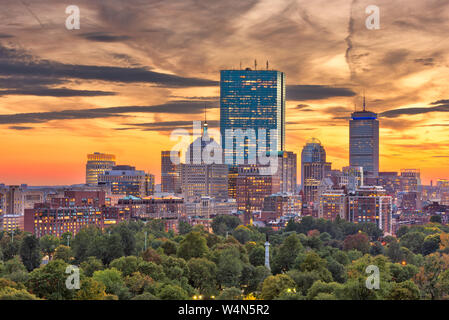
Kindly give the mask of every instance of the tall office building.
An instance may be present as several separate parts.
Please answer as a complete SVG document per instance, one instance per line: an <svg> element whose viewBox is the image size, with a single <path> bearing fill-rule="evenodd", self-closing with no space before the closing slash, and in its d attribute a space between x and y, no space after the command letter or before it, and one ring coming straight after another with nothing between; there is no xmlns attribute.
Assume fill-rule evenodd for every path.
<svg viewBox="0 0 449 320"><path fill-rule="evenodd" d="M377 114L366 110L365 98L364 97L363 106L363 111L358 111L351 114L350 127L349 155L350 161L350 166L359 166L363 167L365 176L377 176L379 171L379 122L377 119Z"/></svg>
<svg viewBox="0 0 449 320"><path fill-rule="evenodd" d="M280 191L284 193L297 194L297 154L289 151L280 151L278 158L278 170L277 172L280 177Z"/></svg>
<svg viewBox="0 0 449 320"><path fill-rule="evenodd" d="M96 152L93 154L89 154L86 165L86 184L91 185L98 185L98 175L103 174L106 170L110 170L115 164L115 155L109 154L105 154Z"/></svg>
<svg viewBox="0 0 449 320"><path fill-rule="evenodd" d="M331 163L326 162L326 153L324 148L318 139L313 138L307 142L302 151L301 156L301 186L303 193L303 205L310 207L314 203L318 203L318 188L321 182L331 170Z"/></svg>
<svg viewBox="0 0 449 320"><path fill-rule="evenodd" d="M174 163L171 159L171 151L161 151L161 191L165 193L181 193L180 174L180 165ZM178 160L180 157L180 152L177 152Z"/></svg>
<svg viewBox="0 0 449 320"><path fill-rule="evenodd" d="M236 182L236 198L238 210L244 212L249 218L254 211L262 211L265 197L269 196L280 191L280 186L279 175L263 175L260 171L260 166L256 165L240 165L238 168L238 174Z"/></svg>
<svg viewBox="0 0 449 320"><path fill-rule="evenodd" d="M283 72L272 70L252 70L248 68L244 70L222 70L220 81L220 130L222 137L222 146L224 151L225 163L233 165L247 163L256 164L248 161L257 161L255 154L258 148L275 152L284 150L285 142L285 76ZM241 131L234 131L233 145L226 145L226 133L228 129ZM275 130L276 144L272 145L270 141L270 130ZM255 137L244 136L246 129L254 129ZM266 137L259 137L259 129L266 129ZM240 158L243 162L236 162Z"/></svg>

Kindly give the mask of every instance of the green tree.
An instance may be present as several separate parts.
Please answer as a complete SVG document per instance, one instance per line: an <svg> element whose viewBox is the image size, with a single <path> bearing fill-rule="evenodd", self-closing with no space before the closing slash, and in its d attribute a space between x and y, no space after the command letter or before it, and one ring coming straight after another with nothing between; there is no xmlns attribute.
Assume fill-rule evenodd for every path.
<svg viewBox="0 0 449 320"><path fill-rule="evenodd" d="M304 261L304 262L300 264L300 271L305 272L312 272L312 271L318 274L319 278L325 282L331 282L332 280L332 276L328 269L326 268L327 262L323 259L319 257L319 255L312 251L308 253L307 254Z"/></svg>
<svg viewBox="0 0 449 320"><path fill-rule="evenodd" d="M221 251L218 259L217 270L217 279L220 285L226 287L234 287L239 285L239 280L242 274L243 268L243 262L239 259L240 255L239 251L234 247L232 247Z"/></svg>
<svg viewBox="0 0 449 320"><path fill-rule="evenodd" d="M208 251L207 242L205 238L201 233L192 231L188 234L185 237L181 242L178 248L177 252L177 256L186 260L187 261L192 258L200 258L204 256Z"/></svg>
<svg viewBox="0 0 449 320"><path fill-rule="evenodd" d="M165 240L161 246L164 251L165 254L168 255L175 255L177 251L177 243L171 240L167 239L168 240Z"/></svg>
<svg viewBox="0 0 449 320"><path fill-rule="evenodd" d="M445 254L441 255L434 253L427 256L426 257L423 265L415 276L414 281L419 287L424 298L429 298L432 300L440 300L449 290L449 273L446 271L449 267L449 255Z"/></svg>
<svg viewBox="0 0 449 320"><path fill-rule="evenodd" d="M61 260L52 260L46 266L33 270L29 275L29 279L26 284L29 291L33 294L37 295L38 297L50 300L71 300L75 294L75 290L69 290L66 286L66 280L68 276L66 269L68 264Z"/></svg>
<svg viewBox="0 0 449 320"><path fill-rule="evenodd" d="M293 234L286 238L275 255L273 259L273 269L274 273L285 272L292 268L296 258L303 247L297 235Z"/></svg>
<svg viewBox="0 0 449 320"><path fill-rule="evenodd" d="M249 257L249 262L254 266L264 266L265 262L265 250L263 246L257 246L251 250L248 257Z"/></svg>
<svg viewBox="0 0 449 320"><path fill-rule="evenodd" d="M435 234L431 235L426 236L422 245L422 254L424 255L428 255L435 252L435 251L439 249L440 243L440 238L439 234Z"/></svg>
<svg viewBox="0 0 449 320"><path fill-rule="evenodd" d="M418 286L417 288L416 284L409 280L406 281L398 283L394 283L390 292L388 296L387 295L387 299L392 300L419 300L420 296L420 292Z"/></svg>
<svg viewBox="0 0 449 320"><path fill-rule="evenodd" d="M54 259L59 259L64 261L67 263L71 263L72 259L73 261L73 256L71 248L67 246L63 245L59 245L55 250L55 252L53 258Z"/></svg>
<svg viewBox="0 0 449 320"><path fill-rule="evenodd" d="M187 292L182 288L178 286L168 284L164 286L163 287L158 295L159 298L163 300L185 300L189 298Z"/></svg>
<svg viewBox="0 0 449 320"><path fill-rule="evenodd" d="M198 289L200 293L208 295L214 294L216 290L216 283L217 267L215 263L204 258L193 258L187 262L189 271L188 276L189 282L194 288Z"/></svg>
<svg viewBox="0 0 449 320"><path fill-rule="evenodd" d="M225 236L226 236L227 233L231 233L235 228L241 224L241 222L239 218L235 216L229 215L217 215L212 221L211 225L214 233L218 235Z"/></svg>
<svg viewBox="0 0 449 320"><path fill-rule="evenodd" d="M282 293L288 290L288 289L292 290L295 286L295 281L286 274L279 274L274 276L270 276L265 279L262 286L261 297L264 300L272 300L277 297Z"/></svg>
<svg viewBox="0 0 449 320"><path fill-rule="evenodd" d="M74 298L76 300L101 300L105 297L106 293L105 292L105 285L91 278L85 278L81 280L81 281L79 290L77 290Z"/></svg>
<svg viewBox="0 0 449 320"><path fill-rule="evenodd" d="M33 235L27 235L23 240L21 244L19 253L23 263L29 272L40 266L41 261L41 256L39 244L39 240Z"/></svg>
<svg viewBox="0 0 449 320"><path fill-rule="evenodd" d="M234 287L229 287L231 288L227 288L221 291L220 295L216 298L219 300L241 300L243 299L242 295L242 291L238 288Z"/></svg>
<svg viewBox="0 0 449 320"><path fill-rule="evenodd" d="M413 253L417 254L422 252L422 248L425 236L425 234L421 232L408 232L400 238L400 245L405 247L412 251Z"/></svg>
<svg viewBox="0 0 449 320"><path fill-rule="evenodd" d="M178 225L179 232L182 236L183 235L190 233L192 230L192 226L188 223L183 221L179 221L179 227Z"/></svg>
<svg viewBox="0 0 449 320"><path fill-rule="evenodd" d="M129 298L129 292L124 283L121 272L115 268L110 268L108 269L95 271L92 278L96 281L103 284L105 287L105 292L109 294L113 294L118 296L120 300Z"/></svg>
<svg viewBox="0 0 449 320"><path fill-rule="evenodd" d="M5 287L5 288L0 289L0 300L38 300L38 298L34 295L28 292L24 289L18 289L9 287Z"/></svg>
<svg viewBox="0 0 449 320"><path fill-rule="evenodd" d="M123 275L124 276L129 276L135 272L139 271L139 264L143 262L142 258L139 258L135 256L129 256L125 257L121 257L114 260L110 263L110 267L119 270Z"/></svg>
<svg viewBox="0 0 449 320"><path fill-rule="evenodd" d="M317 280L309 289L307 295L307 299L310 300L317 300L321 298L325 297L329 298L330 297L321 295L320 294L324 293L328 294L332 296L331 299L335 299L335 293L337 289L341 288L342 285L336 282L326 283L320 280Z"/></svg>
<svg viewBox="0 0 449 320"><path fill-rule="evenodd" d="M57 237L50 235L45 235L39 239L39 244L41 249L44 253L45 254L50 256L53 253L60 243L59 237L58 239Z"/></svg>
<svg viewBox="0 0 449 320"><path fill-rule="evenodd" d="M95 271L104 269L103 263L97 258L92 256L90 257L89 257L84 261L80 264L80 266L86 276L91 277Z"/></svg>

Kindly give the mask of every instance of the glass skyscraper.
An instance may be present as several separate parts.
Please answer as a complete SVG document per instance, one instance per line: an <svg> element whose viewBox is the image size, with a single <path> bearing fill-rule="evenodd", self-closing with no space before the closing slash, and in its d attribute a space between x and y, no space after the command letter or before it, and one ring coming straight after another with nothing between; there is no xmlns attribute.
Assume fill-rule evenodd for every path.
<svg viewBox="0 0 449 320"><path fill-rule="evenodd" d="M220 81L220 130L222 137L222 144L226 163L235 165L237 157L243 159L245 164L250 159L255 159L250 150L257 152L257 147L262 147L261 139L265 140L265 150L270 150L276 152L284 150L285 140L285 74L279 71L271 70L252 70L248 68L244 70L222 70ZM241 130L243 132L235 131L232 146L226 145L226 129ZM253 129L255 133L255 139L252 140L243 134L248 129ZM275 130L275 144L270 143L270 130ZM258 135L260 129L266 129L266 140ZM239 141L243 141L243 145Z"/></svg>
<svg viewBox="0 0 449 320"><path fill-rule="evenodd" d="M349 143L350 147L349 151L350 165L353 166L359 166L363 167L364 174L367 175L377 176L379 171L379 122L377 119L377 114L372 112L366 111L364 106L364 110L352 113L350 123L350 139Z"/></svg>
<svg viewBox="0 0 449 320"><path fill-rule="evenodd" d="M303 148L301 154L301 187L304 195L303 202L304 206L310 206L314 203L317 203L318 197L317 191L320 183L331 169L331 163L326 162L326 153L324 148L318 139L312 138L306 144Z"/></svg>

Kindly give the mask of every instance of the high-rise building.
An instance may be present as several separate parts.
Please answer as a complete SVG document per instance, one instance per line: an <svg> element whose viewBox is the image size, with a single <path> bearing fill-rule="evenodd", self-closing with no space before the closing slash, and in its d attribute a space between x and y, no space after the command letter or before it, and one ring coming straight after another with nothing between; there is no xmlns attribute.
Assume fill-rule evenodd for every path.
<svg viewBox="0 0 449 320"><path fill-rule="evenodd" d="M377 181L377 185L381 186L386 190L386 194L395 197L398 192L401 191L401 178L399 177L397 172L379 172L379 175Z"/></svg>
<svg viewBox="0 0 449 320"><path fill-rule="evenodd" d="M238 175L238 166L229 166L228 177L228 198L231 199L236 199L236 183Z"/></svg>
<svg viewBox="0 0 449 320"><path fill-rule="evenodd" d="M171 151L161 151L161 191L164 193L181 193L180 172L180 167L179 162L180 156L180 152L177 152L178 164L174 163L171 158Z"/></svg>
<svg viewBox="0 0 449 320"><path fill-rule="evenodd" d="M280 191L283 193L297 194L297 156L295 153L288 151L280 151L278 159L278 169L277 173L279 174L280 178Z"/></svg>
<svg viewBox="0 0 449 320"><path fill-rule="evenodd" d="M146 173L142 170L136 170L135 167L124 165L113 166L111 170L107 170L98 176L98 185L107 185L111 190L112 194L119 194L132 195L138 197L148 196L154 194L154 175Z"/></svg>
<svg viewBox="0 0 449 320"><path fill-rule="evenodd" d="M318 139L313 138L307 142L301 153L301 186L303 193L303 205L310 207L315 203L318 203L318 195L317 191L322 179L324 179L331 170L331 163L326 162L326 153L324 148Z"/></svg>
<svg viewBox="0 0 449 320"><path fill-rule="evenodd" d="M263 175L260 171L260 166L254 165L240 165L238 168L238 174L236 184L236 193L237 209L249 215L256 211L262 211L265 197L269 196L280 191L280 183L278 175Z"/></svg>
<svg viewBox="0 0 449 320"><path fill-rule="evenodd" d="M335 220L338 216L342 219L346 219L346 209L347 197L343 189L336 189L334 190L327 190L320 195L320 203L318 215L319 218L323 218L329 220Z"/></svg>
<svg viewBox="0 0 449 320"><path fill-rule="evenodd" d="M208 196L220 200L224 200L228 199L228 165L222 164L181 164L181 186L182 192L186 201L195 201L204 196Z"/></svg>
<svg viewBox="0 0 449 320"><path fill-rule="evenodd" d="M363 111L358 111L351 114L351 118L349 125L350 129L349 136L349 157L351 166L359 166L363 167L365 176L377 176L379 171L379 122L377 119L377 114L365 110L365 99L364 97Z"/></svg>
<svg viewBox="0 0 449 320"><path fill-rule="evenodd" d="M418 191L418 188L421 184L420 174L420 170L418 169L402 169L401 172L400 176L401 184L401 191Z"/></svg>
<svg viewBox="0 0 449 320"><path fill-rule="evenodd" d="M114 165L115 167L115 155L109 154L105 154L96 152L93 154L89 154L86 165L86 184L91 185L98 185L98 175L103 174L107 170L111 170Z"/></svg>
<svg viewBox="0 0 449 320"><path fill-rule="evenodd" d="M392 197L386 195L386 190L379 186L361 186L356 191L349 194L348 199L348 217L349 221L356 223L368 222L376 224L378 228L388 234L392 234Z"/></svg>
<svg viewBox="0 0 449 320"><path fill-rule="evenodd" d="M285 76L283 72L272 70L252 70L248 68L244 70L222 70L220 81L220 130L222 138L222 144L226 163L233 165L246 163L256 164L256 155L257 149L276 152L284 150L285 142ZM232 145L226 145L226 130L233 130L233 138L228 136L229 141ZM253 129L255 136L245 135L247 129ZM266 129L265 137L259 136L259 129ZM275 130L275 137L270 137L270 130ZM270 138L276 139L273 146ZM239 158L243 162L236 162Z"/></svg>

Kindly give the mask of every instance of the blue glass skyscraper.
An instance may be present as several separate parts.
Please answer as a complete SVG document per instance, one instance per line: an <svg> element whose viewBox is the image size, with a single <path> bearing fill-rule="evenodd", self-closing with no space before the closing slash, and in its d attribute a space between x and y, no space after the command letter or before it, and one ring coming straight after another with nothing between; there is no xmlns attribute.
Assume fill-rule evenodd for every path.
<svg viewBox="0 0 449 320"><path fill-rule="evenodd" d="M363 167L364 174L367 175L377 176L379 171L379 122L377 119L377 114L365 110L365 100L363 106L363 111L355 112L351 114L350 127L350 142L349 157L351 166L359 166Z"/></svg>
<svg viewBox="0 0 449 320"><path fill-rule="evenodd" d="M236 164L237 157L243 158L246 162L251 156L251 150L257 146L261 147L264 141L266 149L275 152L284 150L285 142L285 73L273 70L252 70L248 68L244 70L222 70L220 81L220 130L222 137L222 144L227 164ZM253 129L256 135L255 140L256 144L247 137L242 137L239 131L234 134L233 147L229 148L226 144L225 138L227 129L236 130L242 130ZM244 155L238 148L238 138L241 138L244 143ZM274 130L276 141L274 146L270 141L270 130ZM258 137L259 129L266 129L266 137ZM229 159L232 159L232 163L229 163ZM262 139L266 140L261 142Z"/></svg>

